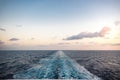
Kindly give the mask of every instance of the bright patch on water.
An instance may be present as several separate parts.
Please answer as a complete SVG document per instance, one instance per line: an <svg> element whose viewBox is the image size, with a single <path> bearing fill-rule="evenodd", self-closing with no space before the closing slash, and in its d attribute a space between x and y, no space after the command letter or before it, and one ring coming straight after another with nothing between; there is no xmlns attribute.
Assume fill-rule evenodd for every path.
<svg viewBox="0 0 120 80"><path fill-rule="evenodd" d="M70 58L61 51L57 51L57 52L50 56L41 60L40 61L38 65L27 70L20 73L14 75L13 77L17 79L74 79L89 80L102 80L96 76L92 74L82 66L81 66L75 61Z"/></svg>

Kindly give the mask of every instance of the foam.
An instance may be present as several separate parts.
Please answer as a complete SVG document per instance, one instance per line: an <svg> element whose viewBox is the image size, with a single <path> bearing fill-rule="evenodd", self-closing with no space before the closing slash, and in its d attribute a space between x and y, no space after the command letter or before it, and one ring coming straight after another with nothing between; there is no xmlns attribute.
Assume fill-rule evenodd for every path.
<svg viewBox="0 0 120 80"><path fill-rule="evenodd" d="M95 75L94 75L91 73L86 69L82 66L80 65L74 60L70 58L66 55L65 54L63 51L56 51L58 52L54 53L50 56L41 60L40 61L38 65L22 72L20 73L15 74L13 77L13 78L20 79L73 79L88 80L101 80L100 78Z"/></svg>

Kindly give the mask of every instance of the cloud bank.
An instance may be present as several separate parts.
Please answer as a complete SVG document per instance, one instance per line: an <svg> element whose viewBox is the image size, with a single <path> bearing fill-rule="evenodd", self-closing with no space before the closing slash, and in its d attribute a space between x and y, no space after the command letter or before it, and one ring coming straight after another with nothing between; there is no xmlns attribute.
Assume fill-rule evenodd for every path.
<svg viewBox="0 0 120 80"><path fill-rule="evenodd" d="M1 28L0 27L0 31L7 31L5 29Z"/></svg>
<svg viewBox="0 0 120 80"><path fill-rule="evenodd" d="M16 38L13 38L9 39L9 41L18 41L20 39Z"/></svg>
<svg viewBox="0 0 120 80"><path fill-rule="evenodd" d="M98 32L82 32L76 35L73 35L68 37L62 40L75 40L79 39L88 38L100 37L104 37L107 33L109 30L110 32L110 28L108 27L104 27Z"/></svg>

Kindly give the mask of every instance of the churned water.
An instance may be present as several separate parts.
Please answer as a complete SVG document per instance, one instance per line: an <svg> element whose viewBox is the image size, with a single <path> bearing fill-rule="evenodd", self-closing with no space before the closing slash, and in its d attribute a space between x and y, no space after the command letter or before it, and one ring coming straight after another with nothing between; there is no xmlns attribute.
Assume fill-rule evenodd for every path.
<svg viewBox="0 0 120 80"><path fill-rule="evenodd" d="M70 51L72 50L66 51L56 51L52 50L40 51L35 50L37 51L0 51L0 78L3 79L14 79L12 78L19 79L72 79L91 80L119 80L120 78L120 51L76 51L78 50Z"/></svg>

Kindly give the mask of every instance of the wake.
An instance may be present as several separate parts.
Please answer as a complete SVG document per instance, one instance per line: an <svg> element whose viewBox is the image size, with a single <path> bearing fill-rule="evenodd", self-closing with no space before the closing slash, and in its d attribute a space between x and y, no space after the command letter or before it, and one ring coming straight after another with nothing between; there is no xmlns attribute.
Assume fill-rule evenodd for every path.
<svg viewBox="0 0 120 80"><path fill-rule="evenodd" d="M82 66L81 66L74 60L73 60L66 55L65 56L64 52L60 51L57 51L57 52L50 56L41 60L40 61L38 65L38 66L33 67L27 70L20 73L15 74L13 77L13 78L20 79L73 79L88 80L101 80L101 79L91 73Z"/></svg>

